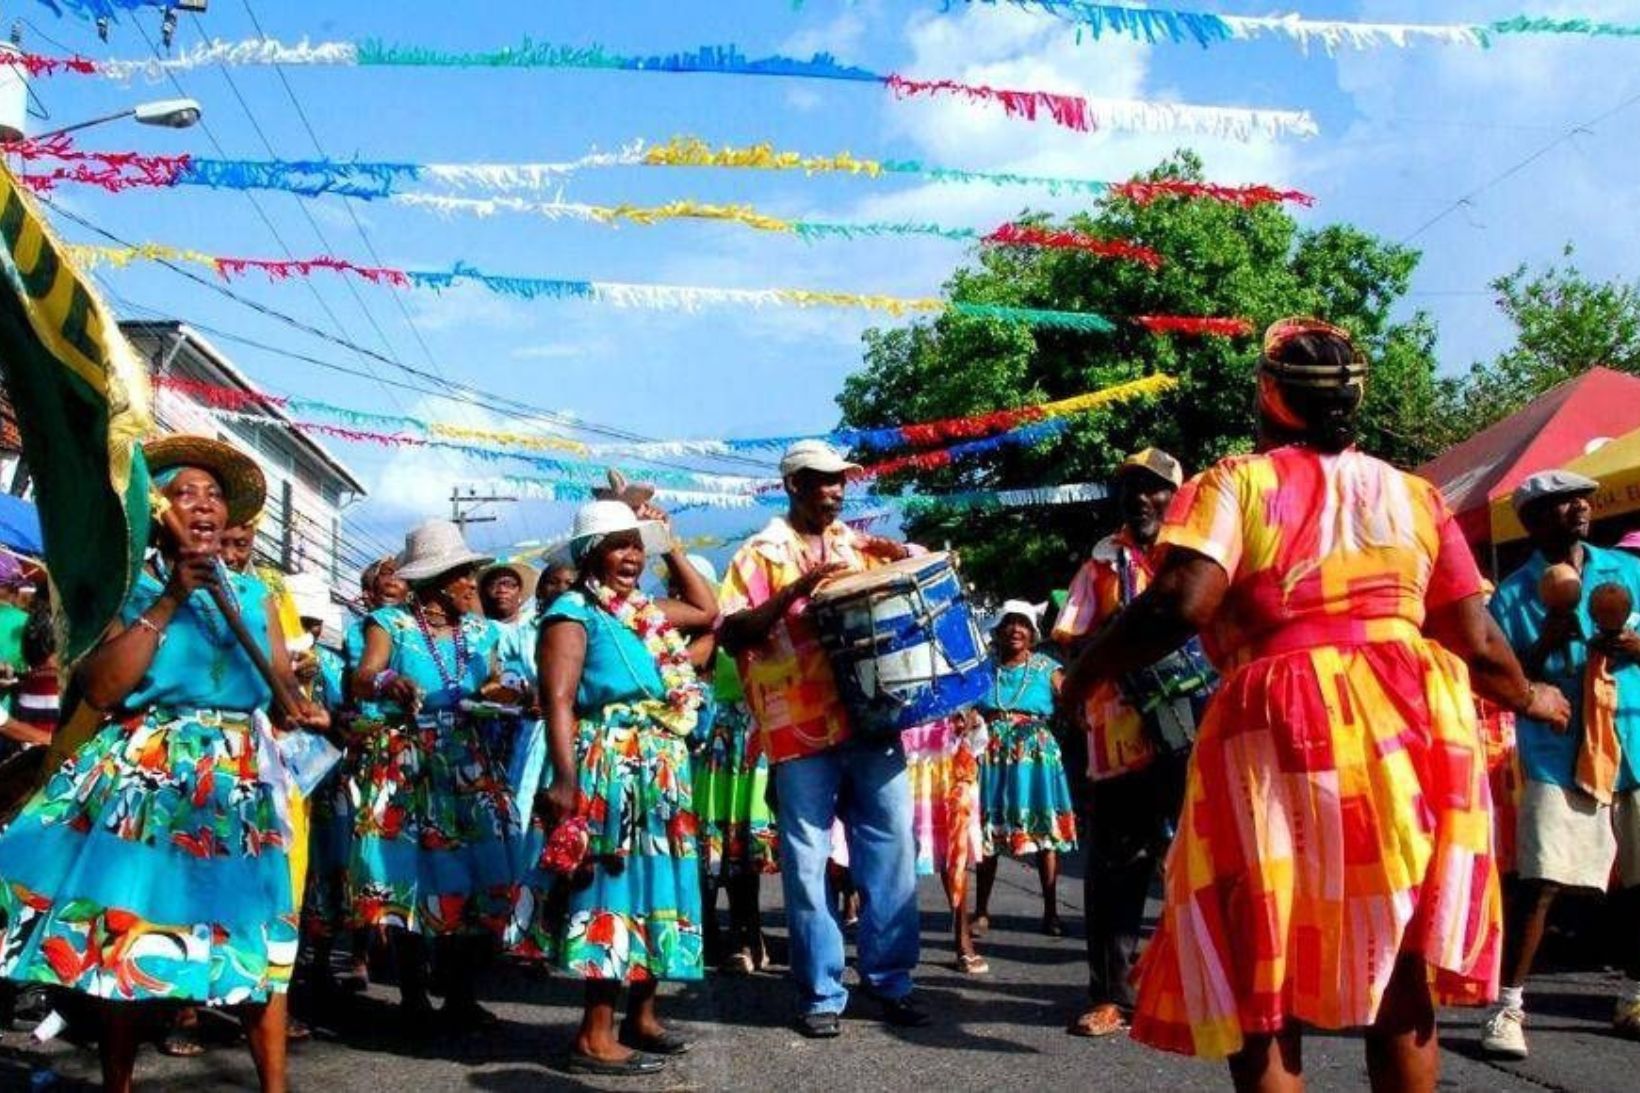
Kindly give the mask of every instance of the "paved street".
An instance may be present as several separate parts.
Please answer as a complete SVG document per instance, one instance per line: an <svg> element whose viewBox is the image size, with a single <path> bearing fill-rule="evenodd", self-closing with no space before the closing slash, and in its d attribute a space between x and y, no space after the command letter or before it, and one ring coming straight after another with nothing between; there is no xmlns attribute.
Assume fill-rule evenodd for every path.
<svg viewBox="0 0 1640 1093"><path fill-rule="evenodd" d="M930 1030L894 1032L871 1021L866 1003L852 1009L840 1041L807 1042L790 1029L787 984L775 973L743 980L715 977L688 989L669 988L663 1009L699 1039L693 1051L664 1078L622 1083L574 1079L555 1069L578 1017L576 983L503 970L492 977L486 1000L504 1021L498 1030L472 1039L410 1043L395 1035L392 988L375 987L320 1023L315 1041L293 1049L293 1087L303 1092L466 1090L511 1093L544 1089L739 1090L791 1093L809 1090L1189 1090L1225 1088L1223 1068L1158 1054L1124 1040L1093 1042L1067 1037L1061 1029L1083 998L1080 882L1067 876L1061 900L1073 936L1055 940L1039 936L1033 871L1005 861L998 883L998 922L983 946L994 973L978 980L956 974L937 884L923 884L925 950L920 989L940 1018ZM1532 1059L1520 1065L1494 1065L1476 1059L1475 1018L1461 1013L1446 1024L1443 1088L1511 1093L1518 1090L1631 1091L1637 1087L1640 1045L1613 1038L1608 1027L1614 979L1607 974L1558 974L1533 985ZM223 1042L203 1060L171 1061L146 1048L140 1058L140 1089L203 1091L254 1089L248 1055L232 1041L233 1025L212 1021ZM95 1051L59 1041L40 1051L12 1032L0 1054L0 1090L29 1089L31 1069L49 1064L58 1076L51 1090L85 1090L96 1077ZM1315 1090L1364 1089L1360 1042L1345 1037L1314 1036L1307 1041L1307 1067ZM777 904L778 885L771 885L764 902Z"/></svg>

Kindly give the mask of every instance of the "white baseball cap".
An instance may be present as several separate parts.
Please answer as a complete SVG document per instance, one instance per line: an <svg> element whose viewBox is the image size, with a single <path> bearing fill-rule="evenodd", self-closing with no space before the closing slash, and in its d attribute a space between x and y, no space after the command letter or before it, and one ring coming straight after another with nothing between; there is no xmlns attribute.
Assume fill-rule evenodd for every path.
<svg viewBox="0 0 1640 1093"><path fill-rule="evenodd" d="M825 474L841 474L860 469L859 465L848 460L832 446L824 441L815 438L796 441L787 448L780 461L780 474L783 479L804 470Z"/></svg>

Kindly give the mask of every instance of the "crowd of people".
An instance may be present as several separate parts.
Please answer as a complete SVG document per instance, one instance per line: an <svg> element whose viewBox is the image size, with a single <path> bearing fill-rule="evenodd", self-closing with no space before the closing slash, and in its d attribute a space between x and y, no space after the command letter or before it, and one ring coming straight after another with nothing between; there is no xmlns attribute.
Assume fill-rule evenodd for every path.
<svg viewBox="0 0 1640 1093"><path fill-rule="evenodd" d="M647 490L622 486L577 511L565 547L542 568L484 557L451 523L429 520L363 573L350 625L321 581L259 572L250 555L266 487L254 462L218 440L167 436L144 448L157 495L151 553L107 636L59 685L47 610L0 603L0 657L14 665L1 737L40 773L0 834L0 971L12 981L96 998L105 1088L130 1089L146 1003L169 1003L167 1048L194 1053L192 1006L230 1007L241 1016L263 1089L286 1088L286 1042L307 1032L286 1006L293 974L338 993L391 965L406 1035L473 1031L496 1020L481 1003L483 968L498 958L544 965L584 983L584 1009L566 1064L576 1074L654 1075L691 1045L658 1009L658 984L766 968L761 880L779 875L797 1030L817 1040L841 1035L847 931L853 929L857 989L885 1023L914 1028L938 1019L918 998L918 875L939 876L951 908L956 972L980 976L999 857L1030 860L1041 882L1043 934L1064 934L1056 890L1063 857L1082 851L1089 1000L1067 1030L1226 1061L1239 1089L1302 1087L1301 1028L1362 1028L1375 1088L1433 1090L1437 1071L1436 1006L1497 1003L1482 1030L1487 1051L1525 1056L1525 987L1559 892L1609 888L1625 910L1615 1027L1640 1038L1640 559L1589 543L1591 481L1557 470L1527 478L1513 499L1536 552L1491 594L1438 490L1353 446L1369 364L1341 329L1290 319L1267 332L1258 368L1259 448L1195 474L1154 447L1125 458L1114 475L1120 527L1090 548L1056 617L1019 598L993 612L989 692L900 733L867 732L850 711L810 604L831 580L908 562L921 548L859 531L841 519L852 462L819 440L792 444L779 465L789 508L736 550L724 573L682 549ZM1159 881L1164 899L1155 935L1144 940L1145 902ZM8 602L26 575L0 558ZM644 591L658 559L665 593Z"/></svg>

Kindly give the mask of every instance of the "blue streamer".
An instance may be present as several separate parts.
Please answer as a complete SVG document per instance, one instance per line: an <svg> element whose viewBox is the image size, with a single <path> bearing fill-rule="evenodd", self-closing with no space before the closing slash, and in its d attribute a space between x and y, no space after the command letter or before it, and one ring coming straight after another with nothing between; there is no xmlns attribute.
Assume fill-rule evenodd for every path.
<svg viewBox="0 0 1640 1093"><path fill-rule="evenodd" d="M171 185L195 185L238 190L260 189L277 190L307 196L333 194L364 199L383 198L394 192L401 181L420 179L423 169L416 164L384 162L341 162L326 160L296 161L267 161L190 159L186 167L178 173Z"/></svg>
<svg viewBox="0 0 1640 1093"><path fill-rule="evenodd" d="M708 73L819 78L857 82L885 83L887 76L860 67L844 65L829 53L817 53L807 59L778 55L752 59L735 45L703 46L694 50L645 56L610 53L600 46L574 47L525 40L519 45L484 51L453 51L386 43L376 38L358 42L357 63L361 66L398 66L603 69L681 73Z"/></svg>
<svg viewBox="0 0 1640 1093"><path fill-rule="evenodd" d="M166 6L172 0L39 0L58 17L62 17L65 11L81 19L89 21L99 18L118 19L118 13L122 11L130 12L143 8L157 8Z"/></svg>
<svg viewBox="0 0 1640 1093"><path fill-rule="evenodd" d="M451 288L459 282L471 282L480 284L494 292L527 300L544 299L597 299L597 293L593 283L584 281L532 278L487 274L465 263L457 262L449 272L405 271L414 286L440 291Z"/></svg>

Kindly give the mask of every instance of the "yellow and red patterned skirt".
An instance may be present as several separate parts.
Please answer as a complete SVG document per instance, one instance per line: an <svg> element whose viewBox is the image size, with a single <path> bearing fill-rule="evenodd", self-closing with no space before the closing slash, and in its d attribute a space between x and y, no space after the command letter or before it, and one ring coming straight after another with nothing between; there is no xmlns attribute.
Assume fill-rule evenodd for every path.
<svg viewBox="0 0 1640 1093"><path fill-rule="evenodd" d="M1241 1050L1246 1035L1272 1034L1294 1020L1323 1029L1371 1025L1398 960L1411 954L1424 958L1437 1004L1481 1004L1496 995L1501 949L1501 899L1492 848L1488 780L1465 666L1406 622L1374 630L1393 639L1368 644L1307 646L1279 634L1232 669L1209 706L1191 761L1179 832L1166 862L1164 918L1139 964L1134 1038L1164 1050L1218 1059Z"/></svg>

